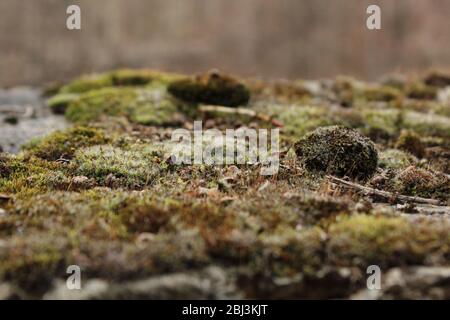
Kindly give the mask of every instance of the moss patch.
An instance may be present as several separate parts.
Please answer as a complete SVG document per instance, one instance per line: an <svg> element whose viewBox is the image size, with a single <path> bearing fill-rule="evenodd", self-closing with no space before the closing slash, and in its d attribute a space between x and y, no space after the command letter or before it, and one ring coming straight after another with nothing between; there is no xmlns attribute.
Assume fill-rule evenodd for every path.
<svg viewBox="0 0 450 320"><path fill-rule="evenodd" d="M354 178L366 179L374 173L377 166L378 157L374 145L369 139L362 136L356 130L335 126L331 126L317 129L303 137L295 146L296 154L307 170L326 173L341 176L348 176Z"/></svg>
<svg viewBox="0 0 450 320"><path fill-rule="evenodd" d="M220 105L234 107L241 105L245 105L249 102L250 96L249 90L241 83L235 79L229 76L220 74L216 72L210 72L210 73L193 78L175 82L169 85L168 91L176 97L182 100L193 103L200 103L216 105Z"/></svg>

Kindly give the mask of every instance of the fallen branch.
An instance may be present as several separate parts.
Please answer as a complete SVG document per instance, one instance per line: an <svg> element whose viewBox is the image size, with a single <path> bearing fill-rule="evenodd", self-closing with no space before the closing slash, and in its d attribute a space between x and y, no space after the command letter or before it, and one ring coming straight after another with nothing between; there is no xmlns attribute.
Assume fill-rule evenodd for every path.
<svg viewBox="0 0 450 320"><path fill-rule="evenodd" d="M416 197L396 194L368 187L355 183L344 180L333 176L327 175L327 179L334 183L339 185L343 185L349 188L355 189L361 191L367 195L375 195L383 197L389 199L394 199L399 200L405 202L411 202L416 203L436 205L440 205L441 201L433 199L429 199L420 197Z"/></svg>
<svg viewBox="0 0 450 320"><path fill-rule="evenodd" d="M277 127L283 127L283 124L279 121L265 114L257 113L256 111L246 108L234 108L222 106L210 105L204 105L199 107L199 111L204 112L215 112L228 114L243 115L258 119L262 121L269 122Z"/></svg>

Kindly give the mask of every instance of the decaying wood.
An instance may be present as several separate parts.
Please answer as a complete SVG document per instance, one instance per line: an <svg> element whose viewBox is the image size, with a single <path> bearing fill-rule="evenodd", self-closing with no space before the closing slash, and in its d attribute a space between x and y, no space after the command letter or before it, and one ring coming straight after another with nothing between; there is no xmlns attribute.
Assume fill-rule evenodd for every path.
<svg viewBox="0 0 450 320"><path fill-rule="evenodd" d="M336 184L345 186L362 192L367 195L375 195L389 199L393 199L405 202L417 203L435 205L440 205L441 201L433 199L428 199L426 198L409 196L396 194L389 192L376 189L368 187L352 182L347 181L333 176L328 175L327 179Z"/></svg>
<svg viewBox="0 0 450 320"><path fill-rule="evenodd" d="M204 105L199 107L199 111L204 112L215 112L227 114L231 114L248 116L262 121L269 122L273 125L277 127L283 127L283 124L279 121L265 114L259 113L253 110L245 108L234 108L222 106L210 105Z"/></svg>

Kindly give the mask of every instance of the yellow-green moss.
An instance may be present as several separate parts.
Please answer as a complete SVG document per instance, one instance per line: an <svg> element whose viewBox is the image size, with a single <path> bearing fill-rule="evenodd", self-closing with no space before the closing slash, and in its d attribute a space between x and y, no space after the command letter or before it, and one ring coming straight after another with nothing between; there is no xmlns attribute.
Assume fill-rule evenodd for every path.
<svg viewBox="0 0 450 320"><path fill-rule="evenodd" d="M404 169L417 162L416 158L410 154L400 150L396 149L388 149L379 153L379 167L387 169Z"/></svg>
<svg viewBox="0 0 450 320"><path fill-rule="evenodd" d="M156 70L140 69L121 69L114 71L105 73L86 75L78 78L72 81L60 88L59 93L67 94L80 93L84 93L108 87L121 86L145 86L153 82L157 82L166 85L172 82L185 78L186 77L178 74L155 71Z"/></svg>
<svg viewBox="0 0 450 320"><path fill-rule="evenodd" d="M102 130L90 127L77 126L63 131L57 131L43 138L37 139L29 143L24 148L28 153L35 156L46 160L53 161L57 160L61 158L70 159L79 148L101 144L106 144L109 140Z"/></svg>
<svg viewBox="0 0 450 320"><path fill-rule="evenodd" d="M167 98L161 98L160 95L165 93L156 91L149 89L117 88L105 88L84 94L74 101L70 103L65 115L70 120L77 123L87 123L97 121L106 116L127 117L130 121L147 125L173 125L182 122L183 116L175 102Z"/></svg>
<svg viewBox="0 0 450 320"><path fill-rule="evenodd" d="M427 100L432 100L436 99L437 95L437 91L435 87L428 86L420 82L416 82L411 84L407 87L406 92L407 97L412 98L410 99Z"/></svg>
<svg viewBox="0 0 450 320"><path fill-rule="evenodd" d="M82 148L76 151L74 159L75 173L77 175L95 179L101 185L113 187L119 187L138 188L152 184L159 176L160 172L165 166L155 162L155 156L153 150L146 150L146 148L127 150L106 145L100 145L87 148Z"/></svg>
<svg viewBox="0 0 450 320"><path fill-rule="evenodd" d="M420 138L420 136L415 133L416 132L406 130L402 130L402 131L395 145L396 148L406 151L420 158L424 156L425 152L425 148Z"/></svg>
<svg viewBox="0 0 450 320"><path fill-rule="evenodd" d="M78 94L66 93L62 93L54 96L47 101L47 104L53 113L58 114L64 114L69 104L77 99L79 95Z"/></svg>
<svg viewBox="0 0 450 320"><path fill-rule="evenodd" d="M345 218L331 226L329 230L329 240L327 246L327 251L330 262L338 265L366 267L373 264L383 267L420 264L426 263L427 257L432 256L445 261L450 256L450 234L448 230L449 226L425 221L414 223L402 218L361 215L356 215L351 217Z"/></svg>

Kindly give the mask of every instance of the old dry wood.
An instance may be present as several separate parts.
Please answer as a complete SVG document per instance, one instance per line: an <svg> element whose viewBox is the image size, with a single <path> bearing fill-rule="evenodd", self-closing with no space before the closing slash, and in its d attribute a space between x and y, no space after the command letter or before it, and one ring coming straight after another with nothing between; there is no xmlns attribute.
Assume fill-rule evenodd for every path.
<svg viewBox="0 0 450 320"><path fill-rule="evenodd" d="M355 183L351 182L332 176L328 175L327 177L331 182L364 192L367 195L375 195L383 197L389 199L396 199L407 202L420 203L424 204L437 205L442 204L439 200L408 196L404 195L400 195L368 187Z"/></svg>
<svg viewBox="0 0 450 320"><path fill-rule="evenodd" d="M266 122L270 122L272 124L277 127L283 127L283 124L279 121L273 118L268 115L259 113L253 110L245 108L234 108L222 106L210 105L204 105L199 107L199 111L204 112L215 112L229 114L242 115L247 116L261 120Z"/></svg>

